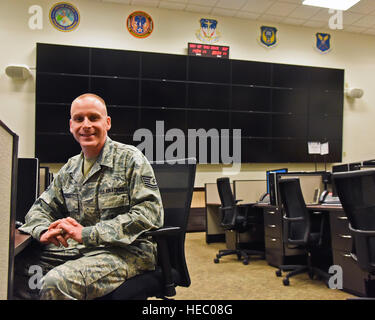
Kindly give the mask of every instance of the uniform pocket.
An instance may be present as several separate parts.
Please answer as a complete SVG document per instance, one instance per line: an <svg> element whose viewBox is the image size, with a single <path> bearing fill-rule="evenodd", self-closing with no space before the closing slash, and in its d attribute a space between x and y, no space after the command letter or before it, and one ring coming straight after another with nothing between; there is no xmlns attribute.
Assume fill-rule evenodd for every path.
<svg viewBox="0 0 375 320"><path fill-rule="evenodd" d="M125 194L114 194L108 193L110 194L99 195L98 204L99 202L99 209L102 210L112 209L121 208L125 207L129 205L129 200L127 195Z"/></svg>
<svg viewBox="0 0 375 320"><path fill-rule="evenodd" d="M77 214L79 211L79 201L78 194L72 193L64 193L65 203L69 214Z"/></svg>

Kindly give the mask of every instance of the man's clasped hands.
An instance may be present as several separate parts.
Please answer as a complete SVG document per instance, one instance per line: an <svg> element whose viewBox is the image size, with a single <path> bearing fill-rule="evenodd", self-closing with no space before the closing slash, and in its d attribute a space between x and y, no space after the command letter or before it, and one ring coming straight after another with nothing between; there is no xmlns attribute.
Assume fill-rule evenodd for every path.
<svg viewBox="0 0 375 320"><path fill-rule="evenodd" d="M65 247L69 247L67 240L70 238L82 244L82 232L83 226L79 224L76 220L70 217L66 217L68 218L60 219L50 224L48 230L43 233L40 238L40 242L45 244L52 243L58 247L61 243Z"/></svg>

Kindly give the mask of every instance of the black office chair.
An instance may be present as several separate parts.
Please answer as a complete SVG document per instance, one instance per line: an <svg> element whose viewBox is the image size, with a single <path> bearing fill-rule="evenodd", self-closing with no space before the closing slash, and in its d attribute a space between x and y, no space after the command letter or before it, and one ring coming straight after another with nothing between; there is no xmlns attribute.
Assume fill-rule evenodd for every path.
<svg viewBox="0 0 375 320"><path fill-rule="evenodd" d="M333 179L337 193L349 222L349 226L352 236L352 249L351 256L357 262L361 269L368 273L368 278L365 285L368 295L374 297L374 289L369 286L371 279L371 275L375 275L375 170L368 170L364 171L356 171L340 173L333 173Z"/></svg>
<svg viewBox="0 0 375 320"><path fill-rule="evenodd" d="M146 232L146 235L153 237L157 243L158 253L158 263L155 271L149 271L126 280L122 285L109 294L99 299L102 300L143 300L151 297L155 297L164 299L176 295L175 286L189 287L191 283L185 258L185 251L184 247L186 230L192 197L195 177L196 163L195 159L183 159L172 165L165 162L157 162L152 164L163 202L164 212L164 226L156 230Z"/></svg>
<svg viewBox="0 0 375 320"><path fill-rule="evenodd" d="M215 263L219 263L219 259L224 256L236 254L239 260L243 257L243 264L248 265L250 255L260 256L263 260L265 258L265 254L264 250L257 250L243 249L239 248L239 234L250 230L256 221L256 217L248 214L249 206L238 206L237 202L242 200L235 200L230 185L229 177L217 178L217 185L221 203L220 211L222 215L221 225L225 231L232 230L236 232L236 249L231 249L219 250L219 252L214 260Z"/></svg>
<svg viewBox="0 0 375 320"><path fill-rule="evenodd" d="M291 179L283 179L279 181L279 185L280 197L283 208L283 235L284 241L290 248L300 248L305 250L307 254L307 265L280 265L275 273L279 278L282 274L282 271L291 271L284 276L283 285L289 285L289 278L302 273L307 272L311 280L316 275L328 281L329 274L317 268L312 266L312 258L311 254L313 249L322 246L324 221L323 217L320 215L319 219L313 224L312 218L307 209L302 193L299 179L295 178ZM318 224L318 230L313 230Z"/></svg>

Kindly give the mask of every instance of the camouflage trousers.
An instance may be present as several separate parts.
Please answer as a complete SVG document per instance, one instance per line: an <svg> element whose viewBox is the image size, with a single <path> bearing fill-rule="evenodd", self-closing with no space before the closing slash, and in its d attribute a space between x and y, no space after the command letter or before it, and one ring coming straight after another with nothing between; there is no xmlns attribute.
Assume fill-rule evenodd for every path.
<svg viewBox="0 0 375 320"><path fill-rule="evenodd" d="M36 244L28 253L15 262L15 299L67 300L89 300L104 296L118 287L127 279L141 273L146 270L152 270L154 267L154 261L153 257L138 256L130 252L123 250L119 253L120 250L99 250L84 252L79 252L76 250L40 250L40 245ZM40 279L40 286L35 286L35 280L31 278L30 271L32 266L39 266L43 273ZM33 280L30 286L30 279Z"/></svg>

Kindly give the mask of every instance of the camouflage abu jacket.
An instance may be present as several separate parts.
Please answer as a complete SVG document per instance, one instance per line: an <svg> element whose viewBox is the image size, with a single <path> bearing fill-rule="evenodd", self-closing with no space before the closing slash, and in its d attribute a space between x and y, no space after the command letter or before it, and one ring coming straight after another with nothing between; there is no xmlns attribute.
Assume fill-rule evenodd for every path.
<svg viewBox="0 0 375 320"><path fill-rule="evenodd" d="M145 250L150 251L154 245L151 241L141 235L144 231L163 226L163 210L160 193L154 178L152 167L144 156L136 147L115 142L108 137L100 155L85 178L82 173L83 154L72 157L61 169L49 187L37 200L31 208L25 218L26 223L19 229L24 232L31 234L34 238L39 239L42 232L47 229L51 222L70 216L84 226L82 233L83 244L79 244L72 239L68 239L69 249L94 248L122 247L135 253Z"/></svg>

